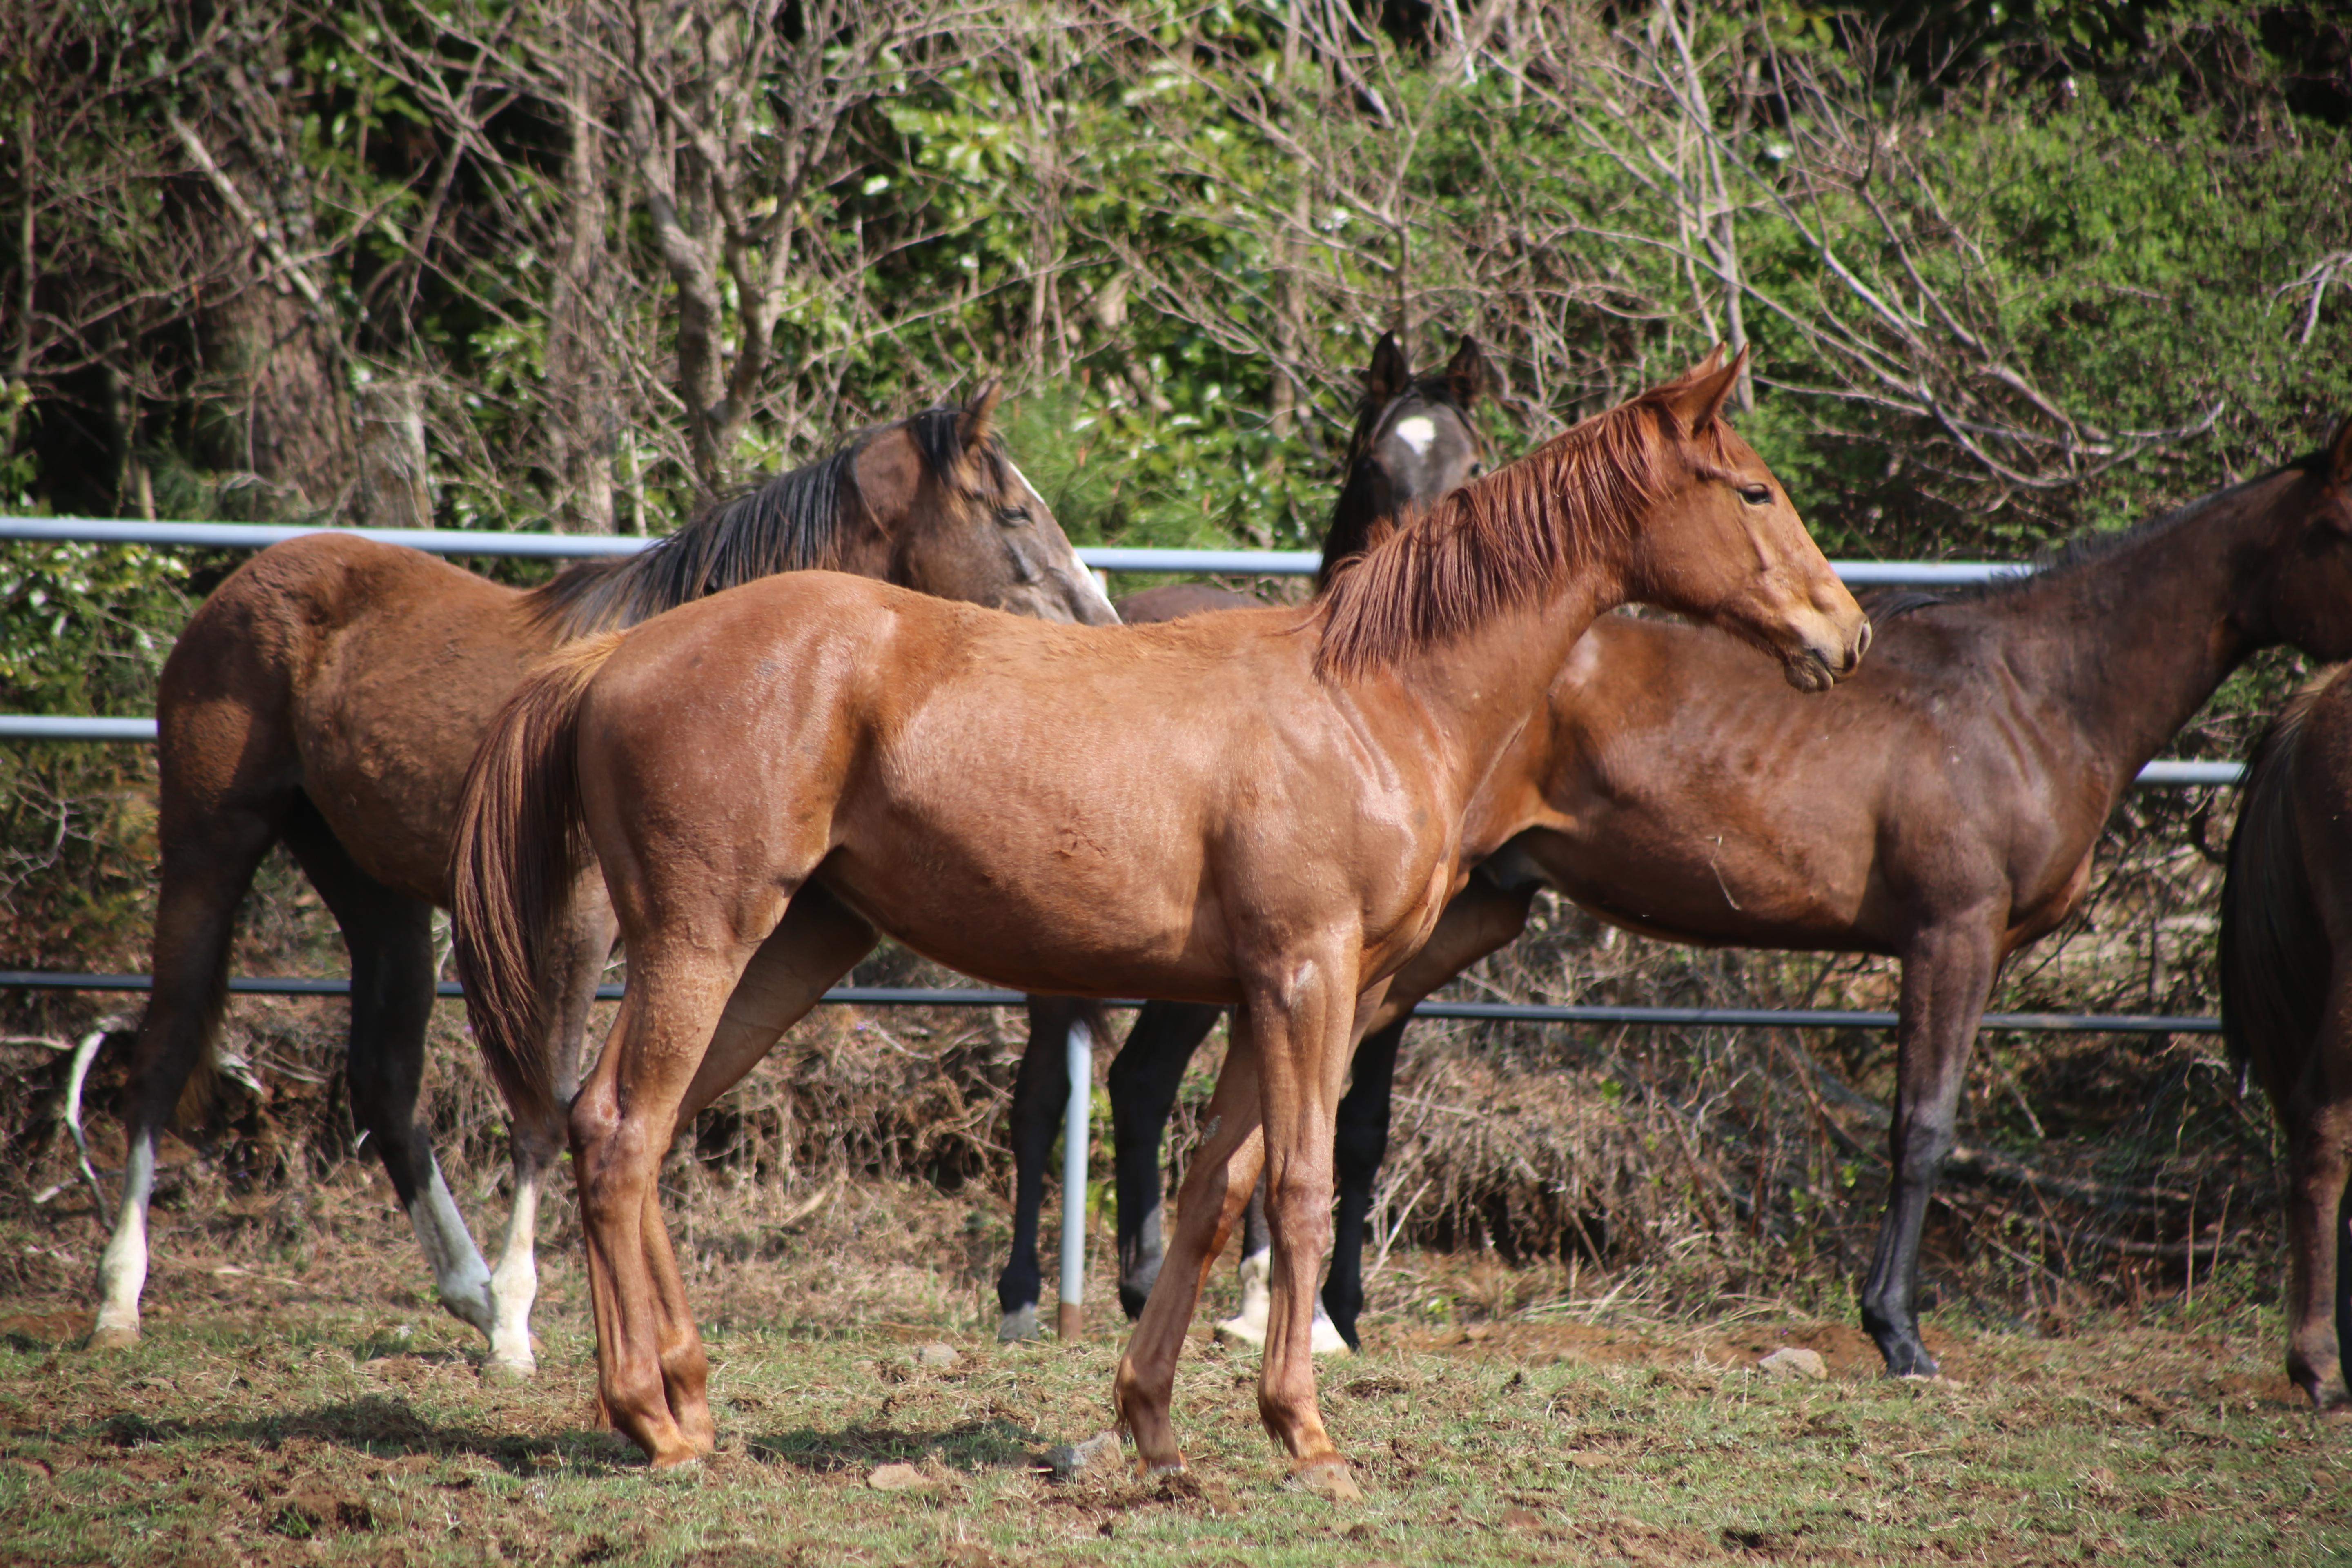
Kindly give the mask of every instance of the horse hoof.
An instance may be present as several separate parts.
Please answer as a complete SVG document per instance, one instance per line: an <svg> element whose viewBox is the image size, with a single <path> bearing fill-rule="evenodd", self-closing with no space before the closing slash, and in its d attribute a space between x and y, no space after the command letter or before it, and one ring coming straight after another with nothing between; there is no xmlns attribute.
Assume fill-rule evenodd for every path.
<svg viewBox="0 0 2352 1568"><path fill-rule="evenodd" d="M1317 1495L1335 1503L1349 1503L1362 1500L1362 1493L1350 1474L1347 1460L1334 1454L1294 1467L1287 1484L1294 1489Z"/></svg>
<svg viewBox="0 0 2352 1568"><path fill-rule="evenodd" d="M1189 1467L1180 1454L1171 1459L1157 1461L1139 1456L1136 1461L1135 1473L1139 1479L1147 1479L1162 1476L1184 1473Z"/></svg>
<svg viewBox="0 0 2352 1568"><path fill-rule="evenodd" d="M528 1382L535 1377L536 1366L534 1359L493 1356L485 1361L481 1370L482 1381L495 1384L511 1384Z"/></svg>
<svg viewBox="0 0 2352 1568"><path fill-rule="evenodd" d="M86 1349L95 1352L122 1351L133 1348L140 1342L140 1329L135 1325L129 1326L100 1324L95 1328L88 1340Z"/></svg>
<svg viewBox="0 0 2352 1568"><path fill-rule="evenodd" d="M1320 1356L1346 1356L1352 1353L1348 1342L1329 1319L1318 1312L1313 1321L1310 1342L1310 1353Z"/></svg>
<svg viewBox="0 0 2352 1568"><path fill-rule="evenodd" d="M1000 1343L1026 1342L1035 1341L1041 1337L1035 1303L1031 1303L1003 1314L996 1337Z"/></svg>

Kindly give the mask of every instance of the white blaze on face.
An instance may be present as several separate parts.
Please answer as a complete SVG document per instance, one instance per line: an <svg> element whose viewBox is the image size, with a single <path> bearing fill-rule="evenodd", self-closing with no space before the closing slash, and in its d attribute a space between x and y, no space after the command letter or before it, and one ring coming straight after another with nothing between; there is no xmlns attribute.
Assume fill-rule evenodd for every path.
<svg viewBox="0 0 2352 1568"><path fill-rule="evenodd" d="M1436 433L1433 420L1428 416L1416 415L1399 421L1394 427L1394 434L1411 447L1416 455L1425 457L1434 440Z"/></svg>
<svg viewBox="0 0 2352 1568"><path fill-rule="evenodd" d="M1091 586L1107 610L1111 608L1111 601L1108 595L1107 578L1102 574L1087 571L1076 554L1075 547L1064 545L1070 551L1072 575ZM1022 488L1037 500L1041 509L1044 505L1042 495L1007 455L1005 461L1006 468ZM1116 611L1112 610L1112 616L1116 620Z"/></svg>

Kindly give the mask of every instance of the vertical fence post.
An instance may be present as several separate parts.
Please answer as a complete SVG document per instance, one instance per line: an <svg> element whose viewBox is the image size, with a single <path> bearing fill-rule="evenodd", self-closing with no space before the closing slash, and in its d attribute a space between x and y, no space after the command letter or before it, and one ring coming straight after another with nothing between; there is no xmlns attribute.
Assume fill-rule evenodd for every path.
<svg viewBox="0 0 2352 1568"><path fill-rule="evenodd" d="M1083 1332L1082 1296L1085 1269L1085 1235L1093 1041L1088 1023L1082 1015L1073 1018L1066 1034L1066 1063L1069 1086L1065 1133L1060 1287L1055 1331L1060 1338L1073 1341Z"/></svg>

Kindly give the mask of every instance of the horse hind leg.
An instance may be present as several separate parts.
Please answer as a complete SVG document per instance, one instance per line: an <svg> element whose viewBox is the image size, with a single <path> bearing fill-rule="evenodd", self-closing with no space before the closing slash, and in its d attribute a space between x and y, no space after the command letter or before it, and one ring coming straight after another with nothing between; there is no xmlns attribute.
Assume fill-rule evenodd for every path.
<svg viewBox="0 0 2352 1568"><path fill-rule="evenodd" d="M1117 1198L1117 1243L1121 1307L1131 1321L1141 1315L1160 1268L1164 1252L1162 1159L1166 1126L1190 1062L1223 1012L1219 1005L1151 1001L1142 1008L1106 1075L1111 1110Z"/></svg>
<svg viewBox="0 0 2352 1568"><path fill-rule="evenodd" d="M424 1068L425 1037L436 997L430 906L390 889L361 871L307 799L299 799L286 824L285 838L343 931L352 956L351 1030L347 1071L355 1119L372 1140L425 1251L445 1310L488 1336L494 1321L488 1270L442 1176L428 1134L415 1119Z"/></svg>
<svg viewBox="0 0 2352 1568"><path fill-rule="evenodd" d="M2352 1019L2352 988L2339 984L2331 990L2326 1025L2284 1109L2288 1146L2287 1219L2290 1240L2288 1375L2323 1413L2352 1415L2352 1389L2347 1389L2340 1321L2352 1310L2352 1289L2347 1289L2346 1247L2347 1175L2352 1177L2352 1055L2339 1047L2337 1020Z"/></svg>
<svg viewBox="0 0 2352 1568"><path fill-rule="evenodd" d="M243 802L203 811L185 810L167 794L163 858L152 957L152 993L137 1037L125 1096L127 1154L120 1209L99 1269L101 1302L89 1343L91 1349L122 1349L136 1343L141 1332L140 1301L149 1267L148 1214L156 1172L160 1138L192 1076L216 1035L223 1012L236 912L263 857L277 836L279 802Z"/></svg>
<svg viewBox="0 0 2352 1568"><path fill-rule="evenodd" d="M552 1090L547 1104L509 1105L512 1197L508 1226L490 1282L493 1318L486 1377L526 1379L537 1371L529 1323L536 1295L535 1235L538 1208L549 1171L562 1153L566 1142L565 1117L577 1085L578 1067L596 988L614 947L616 926L598 873L585 875L571 906L572 927L564 947L568 957L552 977L546 1058L554 1067Z"/></svg>

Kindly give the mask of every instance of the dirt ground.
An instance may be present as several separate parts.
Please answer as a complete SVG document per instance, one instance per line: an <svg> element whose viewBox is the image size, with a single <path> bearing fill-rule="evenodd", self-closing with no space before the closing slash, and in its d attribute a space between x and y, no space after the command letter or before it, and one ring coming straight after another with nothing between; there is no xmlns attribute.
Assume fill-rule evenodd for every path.
<svg viewBox="0 0 2352 1568"><path fill-rule="evenodd" d="M1889 1383L1859 1331L1757 1301L1677 1321L1623 1308L1628 1281L1497 1269L1490 1259L1424 1254L1389 1262L1421 1281L1368 1322L1366 1355L1322 1364L1325 1411L1367 1494L1344 1509L1288 1489L1254 1412L1255 1358L1209 1342L1209 1314L1230 1310L1231 1268L1222 1267L1180 1378L1177 1414L1195 1468L1175 1480L1135 1480L1121 1459L1056 1477L1055 1450L1101 1432L1120 1331L1106 1270L1094 1270L1090 1336L1010 1348L993 1342L993 1210L925 1189L851 1183L799 1194L681 1194L675 1233L710 1351L721 1451L688 1476L656 1479L593 1415L590 1328L576 1250L558 1236L544 1257L539 1378L520 1386L484 1381L478 1337L434 1306L415 1247L371 1173L357 1168L307 1193L298 1226L270 1199L239 1220L163 1211L144 1343L125 1355L84 1352L99 1230L63 1197L0 1228L12 1283L0 1300L0 1562L38 1563L424 1563L976 1564L1872 1562L2302 1563L2352 1561L2352 1426L2317 1421L2282 1379L2276 1312L2237 1308L2083 1324L2062 1339L1993 1332L1944 1316L1930 1326L1946 1381ZM1820 1352L1822 1380L1759 1373L1760 1358L1791 1344Z"/></svg>

